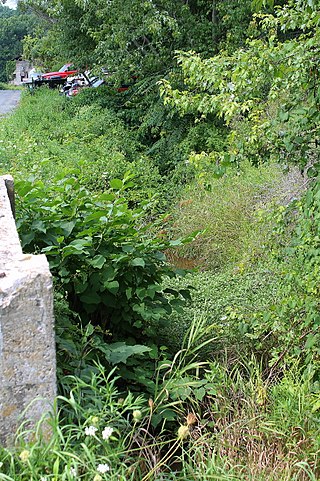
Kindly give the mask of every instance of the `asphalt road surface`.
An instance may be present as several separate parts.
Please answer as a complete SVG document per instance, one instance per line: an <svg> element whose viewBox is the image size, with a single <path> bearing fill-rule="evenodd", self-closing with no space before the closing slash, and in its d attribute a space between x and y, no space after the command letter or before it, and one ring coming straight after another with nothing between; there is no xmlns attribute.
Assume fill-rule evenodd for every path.
<svg viewBox="0 0 320 481"><path fill-rule="evenodd" d="M0 90L0 115L9 113L11 110L15 108L18 103L20 99L21 93L21 91L17 90Z"/></svg>

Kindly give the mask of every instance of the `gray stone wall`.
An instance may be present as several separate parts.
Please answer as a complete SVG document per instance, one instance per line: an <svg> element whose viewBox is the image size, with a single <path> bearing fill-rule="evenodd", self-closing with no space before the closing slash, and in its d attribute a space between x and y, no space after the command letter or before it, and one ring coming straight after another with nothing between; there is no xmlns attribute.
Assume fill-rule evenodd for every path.
<svg viewBox="0 0 320 481"><path fill-rule="evenodd" d="M12 443L16 430L23 420L28 420L30 426L37 422L46 411L50 410L56 393L56 372L52 280L47 261L45 255L23 255L15 225L4 177L0 177L0 442L7 445Z"/></svg>

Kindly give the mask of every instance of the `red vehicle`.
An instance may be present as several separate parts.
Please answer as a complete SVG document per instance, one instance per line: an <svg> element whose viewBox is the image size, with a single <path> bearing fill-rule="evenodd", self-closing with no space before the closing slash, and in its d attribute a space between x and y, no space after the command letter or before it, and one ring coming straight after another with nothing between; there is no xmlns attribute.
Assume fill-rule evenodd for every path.
<svg viewBox="0 0 320 481"><path fill-rule="evenodd" d="M73 64L69 63L63 66L59 71L46 73L42 74L41 77L43 79L64 79L70 76L77 75L79 71L75 70L72 70L72 68Z"/></svg>

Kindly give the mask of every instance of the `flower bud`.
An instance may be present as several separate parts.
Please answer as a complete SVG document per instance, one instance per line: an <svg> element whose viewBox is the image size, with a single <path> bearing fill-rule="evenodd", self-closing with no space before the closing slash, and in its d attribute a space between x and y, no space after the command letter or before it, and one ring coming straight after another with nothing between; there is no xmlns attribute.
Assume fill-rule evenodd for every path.
<svg viewBox="0 0 320 481"><path fill-rule="evenodd" d="M187 421L187 425L189 426L191 425L196 424L197 420L196 416L192 413L188 413L186 420Z"/></svg>
<svg viewBox="0 0 320 481"><path fill-rule="evenodd" d="M139 410L135 410L134 412L133 410L132 416L133 414L133 418L135 422L139 422L141 420L142 416L142 412Z"/></svg>
<svg viewBox="0 0 320 481"><path fill-rule="evenodd" d="M28 460L30 456L30 452L27 450L23 450L20 454L19 456L22 462L26 463Z"/></svg>
<svg viewBox="0 0 320 481"><path fill-rule="evenodd" d="M93 479L93 481L102 481L103 478L98 474L96 474Z"/></svg>
<svg viewBox="0 0 320 481"><path fill-rule="evenodd" d="M181 425L178 430L178 439L182 441L186 439L190 434L190 432L188 426L184 425Z"/></svg>
<svg viewBox="0 0 320 481"><path fill-rule="evenodd" d="M94 426L98 425L99 421L99 417L95 416L92 416L90 420L92 425Z"/></svg>

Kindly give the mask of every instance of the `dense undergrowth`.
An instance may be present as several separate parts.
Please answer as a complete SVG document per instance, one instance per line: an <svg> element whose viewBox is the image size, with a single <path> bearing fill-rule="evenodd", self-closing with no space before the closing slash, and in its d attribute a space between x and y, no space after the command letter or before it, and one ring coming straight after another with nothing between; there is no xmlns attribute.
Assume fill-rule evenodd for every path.
<svg viewBox="0 0 320 481"><path fill-rule="evenodd" d="M58 370L60 393L55 410L32 435L33 441L26 443L23 425L14 450L0 449L0 480L94 479L153 480L317 480L319 460L319 439L318 298L317 275L319 263L313 219L317 215L318 190L302 195L305 180L297 174L287 178L276 165L230 169L224 179L198 178L192 165L182 164L162 176L148 149L111 108L82 100L72 103L45 88L34 95L24 94L20 108L0 123L1 172L11 172L16 179L18 228L25 251L46 253L55 279L55 303ZM49 441L44 434L48 422L53 427ZM196 269L186 275L183 269Z"/></svg>

